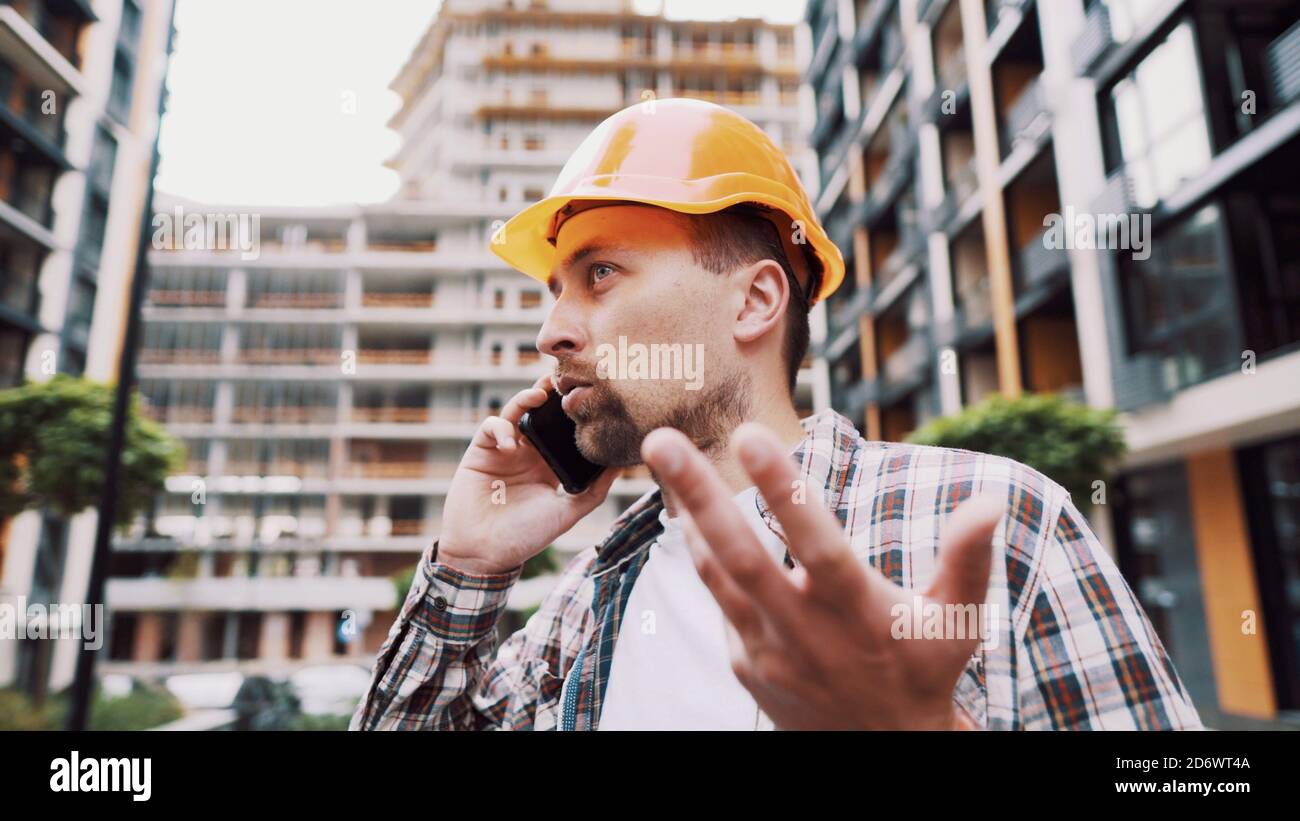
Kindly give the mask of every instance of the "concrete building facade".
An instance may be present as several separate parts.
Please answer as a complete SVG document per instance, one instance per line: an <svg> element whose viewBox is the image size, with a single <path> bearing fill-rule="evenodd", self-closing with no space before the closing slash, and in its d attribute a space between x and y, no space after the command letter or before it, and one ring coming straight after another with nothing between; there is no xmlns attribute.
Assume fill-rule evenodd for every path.
<svg viewBox="0 0 1300 821"><path fill-rule="evenodd" d="M160 102L171 44L171 0L14 0L0 3L0 125L6 133L0 152L0 388L64 373L115 382L125 329L127 297L134 272L143 214L152 188L150 169L158 131ZM0 600L15 605L84 602L97 521L93 510L68 519L30 510L0 525ZM57 689L70 682L80 642L73 640L0 641L0 684L35 690L41 682Z"/></svg>
<svg viewBox="0 0 1300 821"><path fill-rule="evenodd" d="M1151 616L1208 724L1226 727L1292 722L1300 705L1300 254L1294 227L1300 202L1294 175L1300 147L1300 4L1283 0L1235 3L1212 0L811 0L805 23L814 53L805 78L817 102L812 142L820 158L819 212L850 263L850 281L827 303L827 345L832 404L855 419L869 438L899 440L933 416L951 414L991 393L1052 392L1121 411L1130 453L1092 520Z"/></svg>
<svg viewBox="0 0 1300 821"><path fill-rule="evenodd" d="M117 545L109 593L116 620L109 669L138 672L225 668L276 669L340 658L369 663L396 613L395 577L412 566L438 532L448 481L480 421L553 366L534 344L552 298L543 285L508 269L488 250L492 233L512 215L545 194L569 154L598 121L627 105L656 97L693 96L727 104L760 124L809 174L815 167L804 143L796 28L753 20L701 23L641 15L615 0L516 4L448 0L391 85L403 102L390 124L403 139L389 165L400 175L400 191L389 203L335 208L252 209L169 201L159 203L158 214L197 214L203 222L255 229L260 241L256 254L211 244L154 251L138 377L151 413L187 444L191 462L150 516ZM617 514L652 487L647 473L630 469L617 481L608 501L554 546L558 563L600 540ZM798 403L808 413L829 403L824 370L809 360L799 380ZM511 603L514 626L550 589L554 577L545 573L519 583Z"/></svg>

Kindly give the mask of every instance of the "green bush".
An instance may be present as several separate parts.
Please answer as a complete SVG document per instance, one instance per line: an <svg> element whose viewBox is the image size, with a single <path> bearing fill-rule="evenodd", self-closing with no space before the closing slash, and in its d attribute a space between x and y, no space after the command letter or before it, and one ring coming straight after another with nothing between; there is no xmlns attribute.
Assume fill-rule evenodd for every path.
<svg viewBox="0 0 1300 821"><path fill-rule="evenodd" d="M295 731L346 731L349 726L351 715L317 715L301 714L294 719L288 729Z"/></svg>
<svg viewBox="0 0 1300 821"><path fill-rule="evenodd" d="M1127 448L1115 411L1098 409L1065 400L1058 395L1026 395L1012 399L996 394L966 409L958 414L933 420L913 433L907 441L919 444L963 449L1008 457L1036 469L1064 487L1078 507L1085 509L1090 505L1095 481L1108 479L1110 469L1122 456Z"/></svg>
<svg viewBox="0 0 1300 821"><path fill-rule="evenodd" d="M94 695L89 730L147 730L178 719L183 715L183 709L177 700L163 687L136 681L128 695L118 697L108 695L98 688ZM13 690L0 691L0 730L61 730L65 727L68 708L68 697L66 692L51 696L40 710L36 708L26 694Z"/></svg>
<svg viewBox="0 0 1300 821"><path fill-rule="evenodd" d="M98 503L103 488L105 456L108 448L116 387L60 374L43 383L30 382L0 391L0 513L0 520L28 509L46 510L61 516L73 516ZM121 461L116 525L129 523L163 487L167 474L182 462L184 450L162 426L141 416L138 395L132 397Z"/></svg>

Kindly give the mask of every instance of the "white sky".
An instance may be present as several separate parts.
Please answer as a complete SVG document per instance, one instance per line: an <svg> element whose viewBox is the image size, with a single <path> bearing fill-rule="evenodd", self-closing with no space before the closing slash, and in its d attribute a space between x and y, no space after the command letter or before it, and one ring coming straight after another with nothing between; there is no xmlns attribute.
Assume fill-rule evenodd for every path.
<svg viewBox="0 0 1300 821"><path fill-rule="evenodd" d="M169 106L160 137L161 164L156 184L160 191L210 203L310 205L384 201L397 190L396 174L381 164L398 149L398 136L384 125L400 103L398 96L386 88L435 14L440 0L177 0L175 49L168 78ZM666 0L668 17L722 18L759 15L776 22L796 22L802 15L805 0ZM638 11L656 11L657 0L636 0ZM344 97L355 102L355 113L345 113Z"/></svg>

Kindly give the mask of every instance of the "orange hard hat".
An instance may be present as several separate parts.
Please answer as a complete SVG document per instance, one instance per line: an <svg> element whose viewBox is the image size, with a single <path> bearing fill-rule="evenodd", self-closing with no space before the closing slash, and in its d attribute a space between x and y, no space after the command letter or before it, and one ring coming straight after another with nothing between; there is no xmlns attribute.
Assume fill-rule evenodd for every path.
<svg viewBox="0 0 1300 821"><path fill-rule="evenodd" d="M797 176L786 157L766 133L750 121L725 107L699 100L675 98L643 101L615 113L598 125L569 158L547 197L522 210L493 233L490 244L494 253L520 272L546 283L556 262L555 238L562 220L583 209L620 201L654 205L687 214L713 213L740 204L751 204L775 224L797 275L809 267L820 283L809 304L826 297L838 287L846 274L843 258L822 227Z"/></svg>

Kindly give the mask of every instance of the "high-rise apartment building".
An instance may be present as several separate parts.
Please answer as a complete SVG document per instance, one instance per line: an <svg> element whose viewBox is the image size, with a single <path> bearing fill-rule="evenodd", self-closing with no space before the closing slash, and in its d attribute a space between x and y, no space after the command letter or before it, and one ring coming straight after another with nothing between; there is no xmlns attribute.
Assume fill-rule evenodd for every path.
<svg viewBox="0 0 1300 821"><path fill-rule="evenodd" d="M114 382L125 329L127 296L134 271L142 220L152 185L150 170L158 130L160 102L171 43L171 0L8 0L0 3L0 227L0 388L65 373ZM4 523L0 538L0 600L16 605L85 601L96 523L94 511L67 519L31 510ZM75 640L0 641L0 686L14 685L31 690L46 682L57 688L70 682L79 644Z"/></svg>
<svg viewBox="0 0 1300 821"><path fill-rule="evenodd" d="M810 0L805 23L814 48L806 79L817 101L813 145L820 158L819 212L849 262L850 280L827 302L827 345L833 405L855 419L869 438L899 439L934 415L948 415L992 392L1059 392L1122 412L1130 453L1093 519L1160 632L1207 723L1224 727L1290 719L1300 707L1300 248L1296 237L1300 204L1300 3L1284 0Z"/></svg>
<svg viewBox="0 0 1300 821"><path fill-rule="evenodd" d="M692 22L636 14L618 0L512 3L447 1L392 84L403 104L391 122L403 144L389 164L401 176L400 194L383 204L332 208L255 209L160 201L158 214L195 214L214 224L258 221L259 250L153 250L139 378L150 411L189 446L188 474L175 476L151 517L117 545L108 596L116 617L110 669L280 668L338 657L370 662L394 617L398 593L391 579L412 566L437 533L449 479L480 421L552 366L534 344L551 299L544 286L505 267L489 249L492 233L512 215L545 194L569 154L598 121L631 103L671 96L699 97L727 104L764 127L810 174L815 167L801 137L796 29L755 20ZM617 481L609 499L555 546L560 561L598 542L619 512L653 487L647 473L631 470ZM799 380L798 400L807 413L828 403L824 372L809 361ZM518 615L536 604L553 582L544 575L520 582L511 605Z"/></svg>

